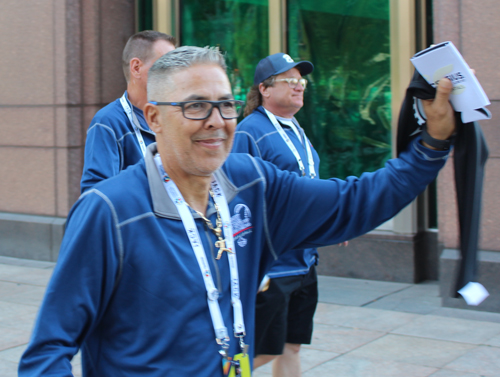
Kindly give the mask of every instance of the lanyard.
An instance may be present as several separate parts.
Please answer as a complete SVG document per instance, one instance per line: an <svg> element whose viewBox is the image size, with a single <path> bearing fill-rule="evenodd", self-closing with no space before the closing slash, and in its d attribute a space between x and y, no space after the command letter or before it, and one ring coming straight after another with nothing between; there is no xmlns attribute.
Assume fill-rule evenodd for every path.
<svg viewBox="0 0 500 377"><path fill-rule="evenodd" d="M274 115L265 108L264 109L268 117L280 135L291 151L295 157L297 161L302 176L305 176L306 174L305 168L301 158L295 146L281 126ZM311 179L315 178L316 176L313 157L309 141L303 133L304 139L304 143L306 148L306 152L308 160L309 174ZM285 121L284 123L290 126L297 135L300 141L301 139L300 134L298 130L296 129L296 125L292 122Z"/></svg>
<svg viewBox="0 0 500 377"><path fill-rule="evenodd" d="M297 137L301 142L303 145L303 138L300 132L299 131L297 126L293 123L293 119L289 119L275 116L278 121L278 123L280 123L288 126L293 130Z"/></svg>
<svg viewBox="0 0 500 377"><path fill-rule="evenodd" d="M135 113L133 112L132 107L128 100L125 92L121 98L120 97L120 102L133 128L141 150L144 157L146 153L146 148L144 140L142 135L140 131L140 124Z"/></svg>
<svg viewBox="0 0 500 377"><path fill-rule="evenodd" d="M218 300L218 291L214 283L208 262L193 216L176 185L173 181L169 179L162 165L160 155L156 154L154 159L166 190L170 198L176 206L195 255L204 281L207 292L207 301L216 337L217 343L222 346L224 353L229 347L229 338L227 328L225 327ZM246 353L246 347L243 341L245 334L245 330L242 306L240 299L239 279L236 254L234 252L228 254L231 282L231 303L233 307L234 329L235 337L240 338L240 345L244 353ZM234 240L230 214L226 198L214 175L211 183L211 187L214 194L214 201L217 205L219 209L227 248L234 251Z"/></svg>

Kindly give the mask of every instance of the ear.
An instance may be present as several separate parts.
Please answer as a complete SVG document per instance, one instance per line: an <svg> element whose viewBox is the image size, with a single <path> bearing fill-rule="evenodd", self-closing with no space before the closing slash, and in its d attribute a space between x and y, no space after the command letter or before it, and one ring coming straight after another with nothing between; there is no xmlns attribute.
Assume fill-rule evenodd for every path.
<svg viewBox="0 0 500 377"><path fill-rule="evenodd" d="M154 105L150 103L146 103L145 107L144 108L144 115L147 122L152 131L156 133L156 134L161 133L162 129L160 119L161 121L161 115L158 106Z"/></svg>
<svg viewBox="0 0 500 377"><path fill-rule="evenodd" d="M260 83L259 86L259 91L264 98L268 98L270 95L269 88L271 87L265 87L263 83Z"/></svg>
<svg viewBox="0 0 500 377"><path fill-rule="evenodd" d="M136 78L136 79L140 78L141 74L141 69L143 65L142 61L138 58L134 58L130 60L129 65L130 74L131 78Z"/></svg>

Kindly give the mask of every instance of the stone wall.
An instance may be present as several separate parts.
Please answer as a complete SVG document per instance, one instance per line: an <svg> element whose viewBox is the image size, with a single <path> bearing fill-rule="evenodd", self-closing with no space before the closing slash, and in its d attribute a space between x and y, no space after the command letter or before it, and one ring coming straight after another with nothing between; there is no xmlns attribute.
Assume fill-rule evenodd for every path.
<svg viewBox="0 0 500 377"><path fill-rule="evenodd" d="M0 76L1 80L0 107L0 211L5 219L12 214L26 214L40 217L38 224L66 217L71 207L79 195L79 185L83 164L83 152L86 130L92 117L99 108L120 96L126 87L121 66L121 53L128 38L135 30L135 2L131 0L19 0L0 2ZM1 228L8 223L4 220L0 223L3 244L13 245L35 235L26 228L13 227L21 232L13 233Z"/></svg>

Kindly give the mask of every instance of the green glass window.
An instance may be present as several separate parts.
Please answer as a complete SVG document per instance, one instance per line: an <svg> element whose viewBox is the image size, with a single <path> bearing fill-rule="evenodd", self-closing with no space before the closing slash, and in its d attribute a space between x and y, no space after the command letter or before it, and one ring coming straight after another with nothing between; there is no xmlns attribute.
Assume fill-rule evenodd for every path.
<svg viewBox="0 0 500 377"><path fill-rule="evenodd" d="M153 25L153 0L137 0L137 27L138 31L148 30L152 30L154 26Z"/></svg>
<svg viewBox="0 0 500 377"><path fill-rule="evenodd" d="M288 23L288 53L296 60L310 60L315 66L314 72L306 77L310 83L305 93L305 106L296 116L321 157L320 174L322 178L334 177L344 178L349 175L359 175L363 172L377 170L391 155L391 116L389 0L289 0L287 9Z"/></svg>
<svg viewBox="0 0 500 377"><path fill-rule="evenodd" d="M255 68L259 60L267 56L269 48L268 5L268 0L232 0L227 1L213 0L182 0L181 5L181 44L199 46L218 46L226 55L226 60L228 67L228 75L232 85L235 98L239 100L245 100L247 92L253 84L253 77Z"/></svg>

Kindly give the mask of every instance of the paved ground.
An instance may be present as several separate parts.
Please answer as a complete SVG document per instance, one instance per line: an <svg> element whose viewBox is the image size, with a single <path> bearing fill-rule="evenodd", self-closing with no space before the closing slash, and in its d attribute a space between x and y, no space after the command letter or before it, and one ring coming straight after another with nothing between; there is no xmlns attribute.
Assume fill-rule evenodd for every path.
<svg viewBox="0 0 500 377"><path fill-rule="evenodd" d="M303 377L333 376L338 377L411 377L429 376L440 377L465 377L500 376L500 314L456 309L441 308L437 283L431 282L415 285L329 277L321 276L320 281L320 302L315 319L314 339L312 345L305 347L302 353ZM0 257L0 377L16 377L17 363L27 343L36 314L53 267L52 263ZM254 372L254 377L271 376L269 365ZM77 356L73 362L75 376L81 376L79 359Z"/></svg>

